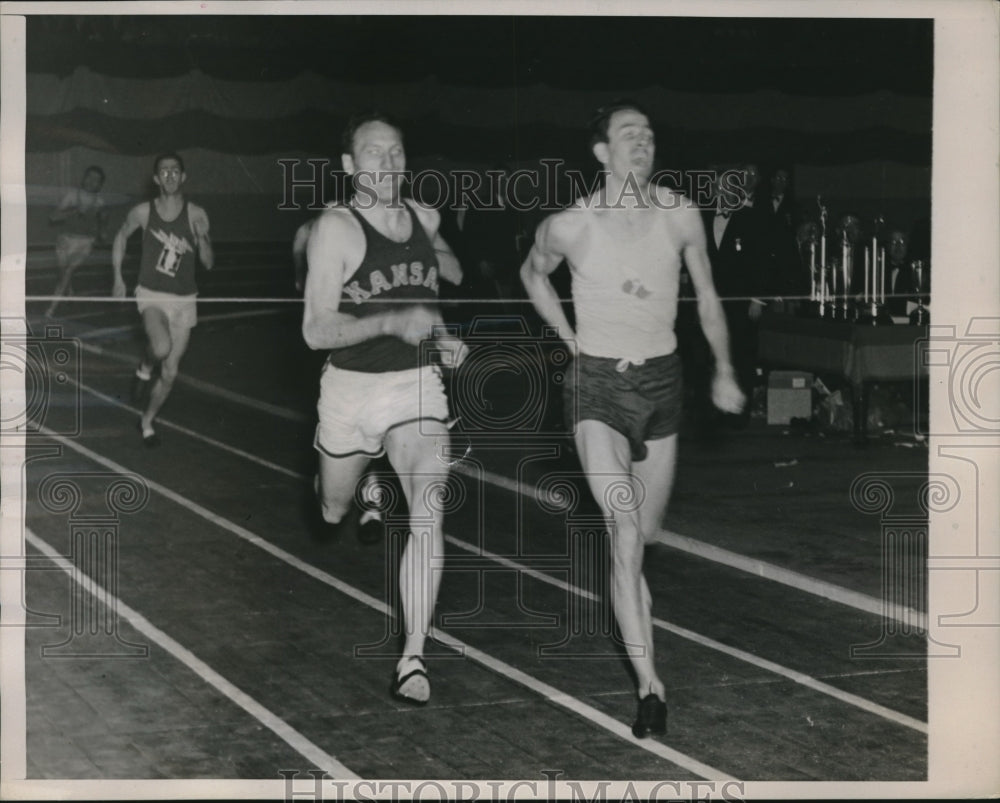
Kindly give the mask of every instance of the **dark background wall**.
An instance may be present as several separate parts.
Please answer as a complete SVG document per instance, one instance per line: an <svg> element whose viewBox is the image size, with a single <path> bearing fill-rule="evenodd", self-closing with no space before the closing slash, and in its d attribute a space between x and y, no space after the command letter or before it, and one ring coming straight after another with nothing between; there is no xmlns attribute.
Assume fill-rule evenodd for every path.
<svg viewBox="0 0 1000 803"><path fill-rule="evenodd" d="M103 165L117 221L127 205L149 195L152 156L163 150L180 150L188 165L188 193L208 208L217 240L287 240L308 211L279 211L285 176L278 159L332 158L339 165L339 133L350 114L373 105L394 114L403 124L411 169L487 168L500 164L534 167L541 158L560 158L589 175L596 167L588 152L584 127L594 107L624 94L645 103L656 126L660 166L682 172L745 160L792 166L801 206L811 212L819 194L834 216L850 208L868 221L880 214L903 229L930 214L933 23L929 20L873 20L593 17L409 17L365 16L281 17L38 16L27 21L27 168L30 244L48 243L53 235L44 218L66 186L75 186L88 163Z"/></svg>

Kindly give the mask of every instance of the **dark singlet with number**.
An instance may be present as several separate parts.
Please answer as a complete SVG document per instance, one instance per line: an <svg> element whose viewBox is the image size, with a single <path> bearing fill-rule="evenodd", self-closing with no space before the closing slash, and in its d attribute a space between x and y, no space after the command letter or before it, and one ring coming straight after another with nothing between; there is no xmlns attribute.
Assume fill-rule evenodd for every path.
<svg viewBox="0 0 1000 803"><path fill-rule="evenodd" d="M407 204L412 226L411 236L404 242L396 242L381 234L354 209L349 209L361 225L366 241L365 256L356 271L344 281L339 310L358 318L401 309L408 302L436 306L438 299L438 269L436 253L428 236L412 208ZM392 335L380 335L367 341L331 350L328 362L335 367L358 372L375 373L412 369L420 366L420 348Z"/></svg>
<svg viewBox="0 0 1000 803"><path fill-rule="evenodd" d="M173 221L164 221L157 211L155 202L150 201L150 210L148 223L143 233L142 250L138 284L146 289L180 295L196 295L195 268L196 240L190 224L188 203L185 199L181 213Z"/></svg>

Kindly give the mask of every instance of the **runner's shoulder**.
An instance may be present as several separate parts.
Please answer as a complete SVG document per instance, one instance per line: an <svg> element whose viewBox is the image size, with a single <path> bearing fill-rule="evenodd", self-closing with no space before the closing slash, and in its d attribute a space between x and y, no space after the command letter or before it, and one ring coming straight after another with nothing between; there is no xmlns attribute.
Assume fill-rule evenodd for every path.
<svg viewBox="0 0 1000 803"><path fill-rule="evenodd" d="M317 230L346 232L351 231L361 231L361 226L347 205L331 201L313 221L313 228Z"/></svg>
<svg viewBox="0 0 1000 803"><path fill-rule="evenodd" d="M360 223L347 205L338 203L330 203L315 219L309 237L310 242L315 238L320 238L324 244L324 248L337 250L344 254L360 250L363 252L365 243L365 235Z"/></svg>
<svg viewBox="0 0 1000 803"><path fill-rule="evenodd" d="M652 183L649 189L652 201L657 208L667 211L697 210L695 206L689 197L679 191L663 185Z"/></svg>
<svg viewBox="0 0 1000 803"><path fill-rule="evenodd" d="M126 215L126 222L122 225L128 225L129 222L143 227L147 227L150 216L151 201L142 201L131 208Z"/></svg>
<svg viewBox="0 0 1000 803"><path fill-rule="evenodd" d="M655 193L653 200L657 208L662 210L669 215L672 224L682 231L699 230L703 227L700 209L691 198L681 192L665 187L654 185L650 193Z"/></svg>
<svg viewBox="0 0 1000 803"><path fill-rule="evenodd" d="M589 211L580 201L549 216L540 224L537 240L542 246L550 245L561 249L567 246L578 238L586 227L590 218Z"/></svg>

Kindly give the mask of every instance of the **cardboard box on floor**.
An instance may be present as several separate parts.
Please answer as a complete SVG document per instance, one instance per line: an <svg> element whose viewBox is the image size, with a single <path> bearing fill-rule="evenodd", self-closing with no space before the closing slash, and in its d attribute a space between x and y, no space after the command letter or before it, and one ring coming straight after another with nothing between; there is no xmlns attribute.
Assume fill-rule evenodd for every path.
<svg viewBox="0 0 1000 803"><path fill-rule="evenodd" d="M769 372L767 395L767 424L787 425L794 418L812 419L812 394L813 376L809 372L777 370Z"/></svg>

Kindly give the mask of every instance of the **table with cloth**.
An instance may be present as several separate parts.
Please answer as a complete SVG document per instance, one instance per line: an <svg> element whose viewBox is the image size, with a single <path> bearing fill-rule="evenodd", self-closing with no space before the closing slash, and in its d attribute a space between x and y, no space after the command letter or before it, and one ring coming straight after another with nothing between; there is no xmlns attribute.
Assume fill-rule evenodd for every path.
<svg viewBox="0 0 1000 803"><path fill-rule="evenodd" d="M766 368L790 368L841 377L850 383L854 408L854 435L860 441L866 440L868 400L872 383L882 381L910 381L916 388L918 379L927 376L927 367L921 350L928 336L928 327L904 324L876 325L776 314L764 316L760 321L758 345L758 362Z"/></svg>

